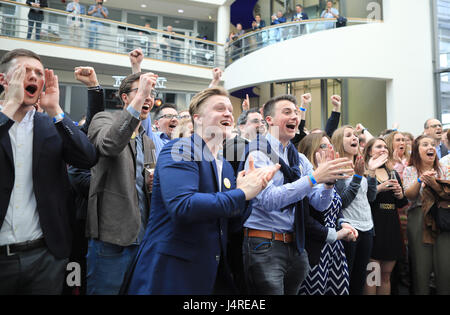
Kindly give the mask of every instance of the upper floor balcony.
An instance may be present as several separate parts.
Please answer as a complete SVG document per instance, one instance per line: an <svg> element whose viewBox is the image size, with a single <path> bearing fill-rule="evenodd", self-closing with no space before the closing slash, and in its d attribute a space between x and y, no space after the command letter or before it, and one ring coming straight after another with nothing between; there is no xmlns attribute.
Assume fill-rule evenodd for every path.
<svg viewBox="0 0 450 315"><path fill-rule="evenodd" d="M347 27L357 25L376 23L380 23L383 21L367 18L345 18L345 24L335 19L315 19L277 24L244 34L232 41L227 43L225 50L225 63L227 67L233 62L254 52L260 49L280 42L306 35L329 30L342 27Z"/></svg>
<svg viewBox="0 0 450 315"><path fill-rule="evenodd" d="M218 66L224 67L224 60L223 45L210 41L146 27L83 15L77 16L64 11L49 8L41 9L44 13L44 19L32 25L28 16L30 6L12 1L0 1L0 36L9 38L35 40L44 43L49 43L80 48L94 49L98 51L120 54L127 54L134 49L139 47L143 50L145 57L162 61L169 61L182 64L211 68Z"/></svg>

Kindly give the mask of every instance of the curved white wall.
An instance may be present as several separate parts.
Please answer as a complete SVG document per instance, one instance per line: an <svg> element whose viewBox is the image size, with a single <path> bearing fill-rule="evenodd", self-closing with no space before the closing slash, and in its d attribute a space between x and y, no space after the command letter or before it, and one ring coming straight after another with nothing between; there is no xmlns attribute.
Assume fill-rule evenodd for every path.
<svg viewBox="0 0 450 315"><path fill-rule="evenodd" d="M413 12L420 12L419 20L406 12L405 8L411 8L410 0L383 0L384 22L340 28L307 35L266 47L236 61L227 68L224 75L225 87L231 91L268 82L294 81L317 78L370 78L387 80L387 127L397 121L402 129L418 134L422 131L425 119L436 114L435 107L432 53L432 30L430 0L414 0Z"/></svg>

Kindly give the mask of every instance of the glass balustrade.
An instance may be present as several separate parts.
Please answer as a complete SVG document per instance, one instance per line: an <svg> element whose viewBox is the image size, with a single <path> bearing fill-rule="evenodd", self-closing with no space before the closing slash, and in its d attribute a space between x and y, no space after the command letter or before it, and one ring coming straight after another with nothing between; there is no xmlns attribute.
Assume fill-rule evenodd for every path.
<svg viewBox="0 0 450 315"><path fill-rule="evenodd" d="M176 35L163 31L104 19L94 18L86 15L76 16L67 12L48 8L44 10L44 20L35 24L33 28L29 28L28 14L30 7L26 5L9 1L0 1L0 36L16 38L37 40L41 42L54 43L63 45L94 49L114 53L127 54L134 49L140 47L143 51L145 57L162 60L208 67L219 67L224 68L224 54L223 45L209 41L181 35ZM39 29L40 36L36 36L36 29Z"/></svg>
<svg viewBox="0 0 450 315"><path fill-rule="evenodd" d="M247 33L230 42L228 42L225 49L226 61L227 66L233 62L261 48L287 40L309 34L336 28L337 20L335 19L315 19L296 22L290 22L267 27L260 30ZM379 20L351 18L347 19L346 27L356 25L371 23L379 23Z"/></svg>

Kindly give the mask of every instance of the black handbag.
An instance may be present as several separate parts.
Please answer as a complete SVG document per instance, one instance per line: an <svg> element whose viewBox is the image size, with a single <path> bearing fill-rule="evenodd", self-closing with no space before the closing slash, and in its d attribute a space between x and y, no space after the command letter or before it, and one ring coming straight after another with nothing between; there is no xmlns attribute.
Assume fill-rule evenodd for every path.
<svg viewBox="0 0 450 315"><path fill-rule="evenodd" d="M430 210L433 217L437 226L441 232L450 232L450 201L440 201L432 205Z"/></svg>

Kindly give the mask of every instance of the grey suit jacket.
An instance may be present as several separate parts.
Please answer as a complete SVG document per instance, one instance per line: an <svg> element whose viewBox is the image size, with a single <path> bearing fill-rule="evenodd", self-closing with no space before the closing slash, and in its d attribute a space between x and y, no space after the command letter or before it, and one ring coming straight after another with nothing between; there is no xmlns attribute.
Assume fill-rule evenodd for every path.
<svg viewBox="0 0 450 315"><path fill-rule="evenodd" d="M86 236L116 245L125 246L131 245L137 238L141 224L141 217L136 187L136 157L135 140L131 138L133 133L140 122L128 112L124 110L119 112L101 112L95 115L89 128L88 136L98 151L99 161L91 170L91 181L89 194L86 229ZM144 133L144 163L152 162L152 151L155 145ZM147 193L148 208L150 208L150 199Z"/></svg>

